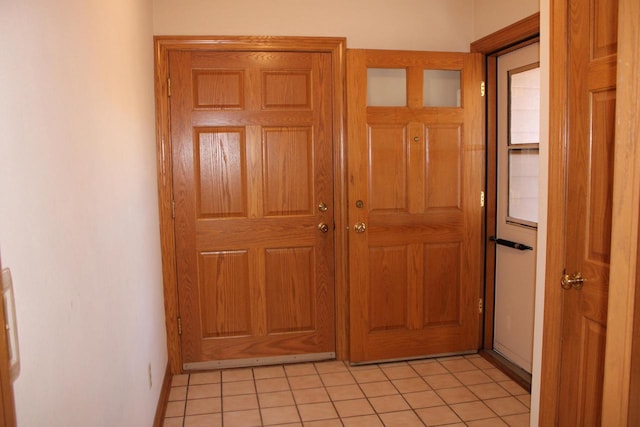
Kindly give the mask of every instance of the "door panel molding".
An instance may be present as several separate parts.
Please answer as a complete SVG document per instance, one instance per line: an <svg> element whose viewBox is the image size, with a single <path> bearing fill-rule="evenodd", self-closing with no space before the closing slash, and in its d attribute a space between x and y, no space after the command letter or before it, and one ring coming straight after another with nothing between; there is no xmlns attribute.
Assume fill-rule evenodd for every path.
<svg viewBox="0 0 640 427"><path fill-rule="evenodd" d="M345 66L344 62L346 38L304 37L202 37L180 36L154 36L155 64L156 138L162 267L168 354L172 374L180 374L183 368L178 322L179 317L175 238L172 197L173 192L169 110L169 52L174 51L264 51L325 52L331 54L332 105L334 197L335 247L336 341L336 354L339 359L348 359L347 303L348 299L346 260L347 247L346 222L346 190L344 144L344 84ZM235 100L231 94L220 99L207 100L228 104ZM292 102L297 104L305 100L295 99L277 100L263 100L270 105L274 102ZM271 76L276 86L283 76ZM204 103L212 94L202 93ZM211 78L232 78L233 76L207 76Z"/></svg>

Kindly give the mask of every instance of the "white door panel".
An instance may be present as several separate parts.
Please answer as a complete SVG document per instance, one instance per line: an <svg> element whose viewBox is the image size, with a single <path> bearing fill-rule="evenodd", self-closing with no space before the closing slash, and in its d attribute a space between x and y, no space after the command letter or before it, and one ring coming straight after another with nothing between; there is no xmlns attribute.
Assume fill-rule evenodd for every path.
<svg viewBox="0 0 640 427"><path fill-rule="evenodd" d="M498 176L496 236L496 256L494 338L494 350L530 373L532 361L535 279L535 252L537 233L538 156L539 128L539 76L538 57L539 45L536 43L498 57Z"/></svg>

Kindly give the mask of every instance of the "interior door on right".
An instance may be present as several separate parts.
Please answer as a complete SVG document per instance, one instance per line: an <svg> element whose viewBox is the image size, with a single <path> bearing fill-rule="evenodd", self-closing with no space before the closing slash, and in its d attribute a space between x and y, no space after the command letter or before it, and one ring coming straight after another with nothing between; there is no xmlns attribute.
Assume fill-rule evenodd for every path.
<svg viewBox="0 0 640 427"><path fill-rule="evenodd" d="M559 414L558 426L598 426L607 424L607 420L601 420L607 320L611 242L615 129L618 0L568 0L569 14L567 22L569 38L568 51L568 109L566 214L565 277L558 279L558 286L563 286L562 321L562 337Z"/></svg>
<svg viewBox="0 0 640 427"><path fill-rule="evenodd" d="M539 43L535 43L500 56L497 60L498 78L497 92L498 96L497 199L496 238L495 295L493 349L530 374L532 369L536 251L538 212L538 193L540 97Z"/></svg>

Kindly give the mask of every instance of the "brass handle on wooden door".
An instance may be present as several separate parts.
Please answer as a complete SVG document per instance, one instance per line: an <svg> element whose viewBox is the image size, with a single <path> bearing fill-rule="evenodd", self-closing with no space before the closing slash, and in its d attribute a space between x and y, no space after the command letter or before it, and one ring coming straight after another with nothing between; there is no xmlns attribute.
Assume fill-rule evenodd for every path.
<svg viewBox="0 0 640 427"><path fill-rule="evenodd" d="M573 288L577 290L582 289L585 280L582 276L580 272L578 272L571 275L564 273L561 280L561 285L563 289L567 290Z"/></svg>
<svg viewBox="0 0 640 427"><path fill-rule="evenodd" d="M355 232L360 233L364 233L366 229L366 224L361 222L359 222L355 224L354 227Z"/></svg>
<svg viewBox="0 0 640 427"><path fill-rule="evenodd" d="M318 230L323 233L327 233L329 229L329 226L325 223L322 223L318 224Z"/></svg>

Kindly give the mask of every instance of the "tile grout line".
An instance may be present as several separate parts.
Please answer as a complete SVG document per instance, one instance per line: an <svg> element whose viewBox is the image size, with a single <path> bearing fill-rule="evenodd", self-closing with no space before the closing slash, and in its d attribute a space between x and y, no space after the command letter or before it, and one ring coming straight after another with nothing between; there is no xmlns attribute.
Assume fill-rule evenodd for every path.
<svg viewBox="0 0 640 427"><path fill-rule="evenodd" d="M258 413L260 418L260 422L263 427L265 425L262 410L262 408L260 404L258 386L256 379L255 370L252 366L251 371L256 399L258 407ZM224 416L222 419L222 427L224 427Z"/></svg>
<svg viewBox="0 0 640 427"><path fill-rule="evenodd" d="M344 426L344 421L343 423L342 418L339 413L334 400L329 392L328 388L321 374L318 372L319 376L325 392L329 398L329 402L330 402L335 412L338 417L339 422ZM345 361L340 361L342 362L342 366L347 369L347 371L351 376L353 380L357 382L346 365ZM315 368L317 372L317 368L314 362L314 370ZM301 423L304 425L304 422Z"/></svg>
<svg viewBox="0 0 640 427"><path fill-rule="evenodd" d="M440 363L443 368L451 375L468 391L475 397L476 397L476 401L483 403L495 417L488 417L483 419L488 419L497 417L503 419L497 414L489 407L485 404L483 399L482 399L470 389L469 389L468 385L464 383L455 375L457 373L449 369L445 364ZM463 423L467 424L455 410L452 405L445 401L438 391L434 389L436 393L456 415ZM471 364L475 368L472 370L477 370L482 372L482 370L466 358L464 357L459 360L464 360ZM470 372L471 370L467 371L457 371L460 372ZM469 403L467 402L458 402L461 403ZM490 378L492 382L494 380ZM470 421L476 421L475 419Z"/></svg>
<svg viewBox="0 0 640 427"><path fill-rule="evenodd" d="M468 422L479 421L496 418L509 425L512 424L493 410L486 402L493 400L506 399L511 399L522 405L523 412L505 413L504 417L523 416L530 414L530 407L525 403L527 392L523 389L524 393L513 394L517 392L510 384L508 388L490 374L485 371L496 368L479 366L474 363L468 358L463 356L456 359L467 361L473 369L461 370L451 370L456 368L443 363L443 360L433 359L426 363L436 363L444 370L443 374L446 373L450 375L460 383L460 387L463 388L476 398L472 401L464 402L459 403L480 402L495 416L464 421L452 406L458 403L454 403L450 404L446 402L439 391L456 387L458 386L445 387L438 389L433 388L426 379L429 375L423 376L416 368L415 364L405 362L397 365L399 367L408 367L411 374L409 377L405 377L391 378L395 376L388 369L384 369L380 363L374 364L371 369L375 369L380 371L385 379L389 382L396 393L389 395L373 396L380 397L399 395L408 408L406 411L411 413L418 418L419 423L426 424L417 412L419 408L414 408L407 399L407 394L418 392L421 390L402 392L394 381L417 379L425 383L429 390L433 392L438 398L442 400L443 405L435 405L446 407L454 413L462 423L468 424ZM394 410L380 413L373 405L371 401L372 397L368 396L363 389L363 385L373 381L364 382L360 382L349 365L345 361L341 361L340 369L334 371L320 372L316 363L312 362L309 363L313 370L314 374L318 376L322 385L322 390L327 396L333 410L337 418L327 418L326 420L334 420L344 426L344 419L374 415L379 422L384 425L381 414L392 414L398 412L404 412L405 409ZM338 411L336 404L337 402L329 392L329 386L323 376L342 372L344 367L350 379L354 382L364 399L374 412L370 414L355 415L351 417L342 417ZM506 393L506 396L495 397L484 399L471 389L469 385L455 375L456 373L467 372L473 372L481 372L487 376L490 381L485 383L483 382L477 384L491 384L497 386ZM295 397L291 381L291 378L299 375L292 375L286 370L286 365L277 365L283 372L283 376L278 378L284 378L293 402L300 424L305 425L300 409L300 405ZM191 382L195 379L190 372L187 376L185 395L183 399L184 406L182 411L182 426L187 425L187 408L189 402L198 399L189 399L189 394L191 387L196 386ZM256 367L251 367L251 377L255 394L253 394L257 401L257 407L261 425L265 425L265 421L262 414L263 407L259 399L258 386L256 374ZM222 378L224 370L217 370L220 377L217 385L220 396L220 421L222 426L225 426L224 417L225 413L224 406L224 386ZM324 420L309 420L306 422L319 422ZM345 400L361 399L359 397L353 397ZM265 379L272 379L277 377L268 377ZM444 361L451 360L455 359L445 359ZM508 379L502 382L507 383ZM272 392L265 392L266 395ZM427 407L423 409L428 409L432 407ZM337 383L336 387L341 385Z"/></svg>
<svg viewBox="0 0 640 427"><path fill-rule="evenodd" d="M405 393L401 392L393 381L384 369L381 369L384 376L385 375L399 394L410 409L416 416L421 423L426 426L426 423L408 401L406 400ZM406 367L407 366L431 389L433 389L420 374L415 370L411 364L406 363Z"/></svg>
<svg viewBox="0 0 640 427"><path fill-rule="evenodd" d="M369 397L362 388L360 382L353 375L351 370L349 370L350 373L356 382L356 383L363 394L368 403L373 410L377 418L382 424L384 426L385 424L380 415L376 409L371 402ZM385 377L391 384L394 388L401 396L407 405L413 410L413 409L406 400L403 395L398 389L381 367L379 363L374 364L378 370L379 369ZM420 417L416 414L416 415L421 422ZM375 396L378 397L383 397L381 396Z"/></svg>

